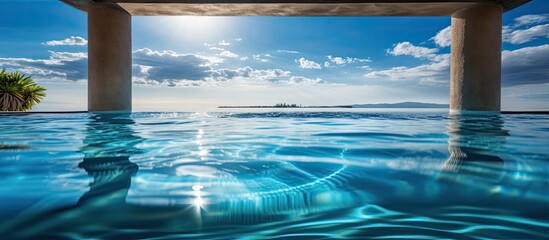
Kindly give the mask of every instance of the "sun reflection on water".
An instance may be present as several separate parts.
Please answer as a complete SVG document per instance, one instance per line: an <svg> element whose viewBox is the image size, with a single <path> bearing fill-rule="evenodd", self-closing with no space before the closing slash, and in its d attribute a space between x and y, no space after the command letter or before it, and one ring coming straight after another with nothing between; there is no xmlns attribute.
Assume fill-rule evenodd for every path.
<svg viewBox="0 0 549 240"><path fill-rule="evenodd" d="M205 202L204 201L202 197L202 189L205 187L201 186L203 185L197 184L192 187L195 198L193 202L193 203L197 210L199 210L202 208L203 208Z"/></svg>

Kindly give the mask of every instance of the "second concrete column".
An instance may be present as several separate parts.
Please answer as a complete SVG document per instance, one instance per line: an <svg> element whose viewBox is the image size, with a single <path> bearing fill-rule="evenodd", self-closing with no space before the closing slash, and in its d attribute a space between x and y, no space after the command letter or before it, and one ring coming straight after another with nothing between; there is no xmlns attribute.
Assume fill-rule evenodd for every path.
<svg viewBox="0 0 549 240"><path fill-rule="evenodd" d="M481 5L468 8L457 12L452 15L451 69L450 98L450 107L452 111L500 111L501 79L501 51L502 29L502 6L494 4L495 5Z"/></svg>

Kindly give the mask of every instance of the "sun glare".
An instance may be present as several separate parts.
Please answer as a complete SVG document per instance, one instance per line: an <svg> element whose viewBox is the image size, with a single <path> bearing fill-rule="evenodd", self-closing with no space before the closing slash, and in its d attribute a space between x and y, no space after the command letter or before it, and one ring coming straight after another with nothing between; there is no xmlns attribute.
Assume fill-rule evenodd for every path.
<svg viewBox="0 0 549 240"><path fill-rule="evenodd" d="M161 17L158 30L183 38L190 38L203 40L206 39L212 39L226 31L229 27L230 23L230 18L225 17L197 16L172 16L168 17Z"/></svg>

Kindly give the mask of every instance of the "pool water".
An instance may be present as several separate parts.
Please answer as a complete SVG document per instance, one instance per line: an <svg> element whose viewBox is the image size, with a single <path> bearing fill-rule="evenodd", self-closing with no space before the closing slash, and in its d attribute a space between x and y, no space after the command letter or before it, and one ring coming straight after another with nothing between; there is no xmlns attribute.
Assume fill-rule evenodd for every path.
<svg viewBox="0 0 549 240"><path fill-rule="evenodd" d="M441 112L260 112L254 113L144 113L122 114L37 114L0 116L0 235L2 239L131 239L329 239L333 238L382 239L547 239L549 228L549 115L451 115Z"/></svg>

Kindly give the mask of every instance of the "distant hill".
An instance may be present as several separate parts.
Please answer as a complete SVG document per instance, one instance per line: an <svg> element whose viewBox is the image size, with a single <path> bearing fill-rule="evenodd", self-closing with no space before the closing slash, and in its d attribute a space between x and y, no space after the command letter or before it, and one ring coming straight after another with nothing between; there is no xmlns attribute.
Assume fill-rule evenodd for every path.
<svg viewBox="0 0 549 240"><path fill-rule="evenodd" d="M449 108L449 104L424 103L418 102L417 102L403 102L399 103L390 103L368 104L355 104L351 106L354 108Z"/></svg>

